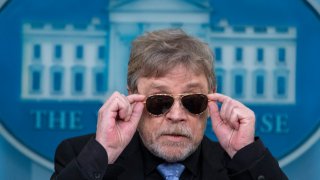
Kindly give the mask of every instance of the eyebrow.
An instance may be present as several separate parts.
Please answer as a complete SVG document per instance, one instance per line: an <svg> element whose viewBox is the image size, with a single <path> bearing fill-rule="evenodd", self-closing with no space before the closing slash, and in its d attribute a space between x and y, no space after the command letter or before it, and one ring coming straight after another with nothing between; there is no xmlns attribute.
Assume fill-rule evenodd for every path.
<svg viewBox="0 0 320 180"><path fill-rule="evenodd" d="M200 91L204 90L205 92L205 90L201 85L200 83L196 82L190 82L192 83L188 83L185 87L184 89L188 91L189 90L195 89L199 89ZM169 91L168 87L164 85L153 83L150 85L150 89L153 90L157 90L165 92Z"/></svg>
<svg viewBox="0 0 320 180"><path fill-rule="evenodd" d="M186 89L192 89L197 88L202 89L201 84L197 82L190 82L192 83L188 83L186 87Z"/></svg>
<svg viewBox="0 0 320 180"><path fill-rule="evenodd" d="M162 85L153 83L150 85L150 89L153 90L167 91L169 89L164 85Z"/></svg>

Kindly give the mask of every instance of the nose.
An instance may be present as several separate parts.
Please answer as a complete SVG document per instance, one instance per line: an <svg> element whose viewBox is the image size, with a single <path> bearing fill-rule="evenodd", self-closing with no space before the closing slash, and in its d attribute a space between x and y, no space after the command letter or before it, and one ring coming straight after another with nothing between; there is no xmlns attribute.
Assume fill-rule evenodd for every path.
<svg viewBox="0 0 320 180"><path fill-rule="evenodd" d="M176 122L182 121L186 120L187 116L186 111L178 99L177 98L174 102L174 103L167 114L166 113L166 118L171 121Z"/></svg>

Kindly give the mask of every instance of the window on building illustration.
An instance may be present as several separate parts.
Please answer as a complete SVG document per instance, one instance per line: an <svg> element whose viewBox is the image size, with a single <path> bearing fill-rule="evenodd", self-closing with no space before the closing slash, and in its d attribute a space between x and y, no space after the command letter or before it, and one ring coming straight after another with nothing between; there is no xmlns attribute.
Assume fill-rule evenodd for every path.
<svg viewBox="0 0 320 180"><path fill-rule="evenodd" d="M62 46L60 45L56 45L54 49L54 55L55 59L61 59L62 57Z"/></svg>
<svg viewBox="0 0 320 180"><path fill-rule="evenodd" d="M264 52L262 48L258 48L257 51L257 61L260 63L262 63L264 59Z"/></svg>
<svg viewBox="0 0 320 180"><path fill-rule="evenodd" d="M243 94L243 86L244 80L242 75L235 75L234 84L235 82L234 86L235 90L235 95L238 96L242 96Z"/></svg>
<svg viewBox="0 0 320 180"><path fill-rule="evenodd" d="M217 75L217 91L218 93L222 93L223 91L223 82L224 84L223 79L223 75Z"/></svg>
<svg viewBox="0 0 320 180"><path fill-rule="evenodd" d="M254 30L255 33L266 33L267 32L267 28L265 27L255 27Z"/></svg>
<svg viewBox="0 0 320 180"><path fill-rule="evenodd" d="M97 93L104 93L106 90L106 81L104 73L100 72L99 72L95 74L95 88Z"/></svg>
<svg viewBox="0 0 320 180"><path fill-rule="evenodd" d="M289 32L289 28L287 27L276 27L276 29L275 29L277 33L288 33Z"/></svg>
<svg viewBox="0 0 320 180"><path fill-rule="evenodd" d="M82 45L78 45L77 47L76 45L76 58L79 59L83 59L84 53L84 49Z"/></svg>
<svg viewBox="0 0 320 180"><path fill-rule="evenodd" d="M281 63L285 63L286 55L286 53L285 48L279 48L278 51L278 62Z"/></svg>
<svg viewBox="0 0 320 180"><path fill-rule="evenodd" d="M76 72L74 75L74 90L77 94L78 93L83 91L84 76L82 72Z"/></svg>
<svg viewBox="0 0 320 180"><path fill-rule="evenodd" d="M256 95L260 95L260 96L264 94L264 87L265 79L263 75L257 75L256 78Z"/></svg>
<svg viewBox="0 0 320 180"><path fill-rule="evenodd" d="M222 49L219 47L217 47L214 49L215 57L216 62L221 62L222 60Z"/></svg>
<svg viewBox="0 0 320 180"><path fill-rule="evenodd" d="M239 33L245 33L246 28L243 26L234 26L233 29L234 32Z"/></svg>
<svg viewBox="0 0 320 180"><path fill-rule="evenodd" d="M62 90L62 72L57 72L59 71L53 73L53 91L56 92L61 92Z"/></svg>
<svg viewBox="0 0 320 180"><path fill-rule="evenodd" d="M286 78L284 76L280 76L278 77L277 78L277 87L276 91L277 90L276 92L278 96L285 96L286 94Z"/></svg>
<svg viewBox="0 0 320 180"><path fill-rule="evenodd" d="M32 74L32 84L31 82L32 86L32 92L39 92L41 89L41 72L39 71L33 71Z"/></svg>
<svg viewBox="0 0 320 180"><path fill-rule="evenodd" d="M105 47L103 46L99 46L98 49L98 59L102 60L105 59Z"/></svg>
<svg viewBox="0 0 320 180"><path fill-rule="evenodd" d="M236 48L235 57L236 55L236 61L238 62L242 62L243 58L243 49L241 48Z"/></svg>
<svg viewBox="0 0 320 180"><path fill-rule="evenodd" d="M40 44L35 44L33 47L33 58L36 59L40 59L41 57L41 48Z"/></svg>
<svg viewBox="0 0 320 180"><path fill-rule="evenodd" d="M225 31L225 28L221 26L213 26L212 29L213 32L220 32L221 33Z"/></svg>

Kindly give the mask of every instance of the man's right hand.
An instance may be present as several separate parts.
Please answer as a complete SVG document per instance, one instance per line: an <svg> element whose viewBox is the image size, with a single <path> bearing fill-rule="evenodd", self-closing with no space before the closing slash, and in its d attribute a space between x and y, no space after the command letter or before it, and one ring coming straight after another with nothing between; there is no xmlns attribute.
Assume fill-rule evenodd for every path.
<svg viewBox="0 0 320 180"><path fill-rule="evenodd" d="M96 136L96 140L104 147L107 152L108 156L108 164L112 164L118 157L131 140L133 136L136 131L137 126L142 114L144 106L143 101L144 103L145 96L143 95L134 94L127 96L123 95L116 91L104 104L99 110L97 127Z"/></svg>

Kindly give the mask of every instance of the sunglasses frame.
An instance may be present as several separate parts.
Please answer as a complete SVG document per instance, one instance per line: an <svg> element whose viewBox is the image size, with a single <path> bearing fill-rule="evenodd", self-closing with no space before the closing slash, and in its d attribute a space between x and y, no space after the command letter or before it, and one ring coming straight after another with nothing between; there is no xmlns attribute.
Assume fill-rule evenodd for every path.
<svg viewBox="0 0 320 180"><path fill-rule="evenodd" d="M206 94L200 93L192 93L178 94L174 95L170 94L161 93L159 94L154 94L147 96L146 101L145 99L144 104L146 104L147 99L154 96L169 96L173 98L174 100L175 101L178 97L180 105L189 113L193 114L194 115L198 115L198 116L204 113L205 111L205 110L200 113L195 114L195 113L190 112L183 104L181 100L183 97L191 95L202 95L206 97L208 96ZM152 114L152 113L148 111L147 107L145 105L146 110L150 116L157 117L162 116L169 112L174 104L174 101L173 103L168 110L164 113L158 115ZM208 100L209 103L211 101L207 98Z"/></svg>

